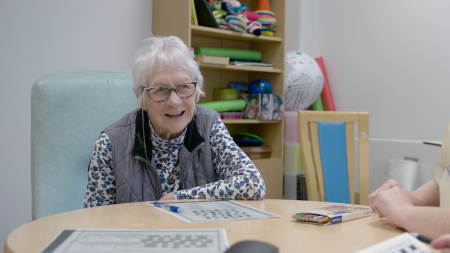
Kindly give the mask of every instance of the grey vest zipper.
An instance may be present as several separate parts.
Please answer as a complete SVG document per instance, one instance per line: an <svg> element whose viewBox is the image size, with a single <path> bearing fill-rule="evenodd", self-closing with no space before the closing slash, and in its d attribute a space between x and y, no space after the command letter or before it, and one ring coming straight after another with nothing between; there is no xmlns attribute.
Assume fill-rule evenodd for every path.
<svg viewBox="0 0 450 253"><path fill-rule="evenodd" d="M155 196L158 201L158 196L160 196L162 197L162 192L161 181L156 170L154 169L147 159L144 159L138 156L136 156L137 159L144 162L145 164L149 166L152 171L156 176L158 183L156 187L157 189L157 196ZM150 182L151 184L151 180L149 178Z"/></svg>

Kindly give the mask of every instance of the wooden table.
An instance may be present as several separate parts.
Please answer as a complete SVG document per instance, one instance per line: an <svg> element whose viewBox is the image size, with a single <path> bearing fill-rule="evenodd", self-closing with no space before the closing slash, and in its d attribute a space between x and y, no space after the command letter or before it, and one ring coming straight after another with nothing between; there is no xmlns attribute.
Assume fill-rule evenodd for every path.
<svg viewBox="0 0 450 253"><path fill-rule="evenodd" d="M261 240L277 246L281 252L355 252L402 233L405 231L391 225L386 219L380 219L375 213L370 217L363 218L328 226L319 226L292 222L292 215L299 212L331 205L332 203L305 201L266 199L262 201L237 201L246 205L280 215L282 218L196 223L187 223L169 214L150 206L145 202L139 203L121 204L77 210L53 215L32 221L14 230L8 237L4 246L5 253L40 252L46 246L64 229L201 229L226 229L228 240L230 246L241 240Z"/></svg>

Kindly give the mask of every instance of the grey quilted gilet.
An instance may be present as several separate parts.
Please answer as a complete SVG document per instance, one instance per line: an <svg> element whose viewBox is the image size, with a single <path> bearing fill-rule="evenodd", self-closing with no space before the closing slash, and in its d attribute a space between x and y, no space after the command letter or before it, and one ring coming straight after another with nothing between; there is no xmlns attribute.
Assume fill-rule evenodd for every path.
<svg viewBox="0 0 450 253"><path fill-rule="evenodd" d="M150 138L150 130L147 112L139 108L127 114L121 119L105 129L103 132L107 134L111 143L112 161L112 167L114 171L116 187L116 203L124 203L159 200L162 196L162 190L160 181L154 161L152 160L152 144ZM187 189L217 181L217 177L214 170L212 153L210 143L210 136L212 127L219 115L216 111L199 106L196 106L192 121L188 124L184 142L179 152L179 165L181 173L181 189Z"/></svg>

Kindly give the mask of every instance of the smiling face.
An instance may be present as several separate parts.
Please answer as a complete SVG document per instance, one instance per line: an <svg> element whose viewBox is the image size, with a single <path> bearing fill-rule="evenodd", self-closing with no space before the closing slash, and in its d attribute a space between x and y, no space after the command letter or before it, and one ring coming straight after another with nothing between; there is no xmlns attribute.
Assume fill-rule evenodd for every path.
<svg viewBox="0 0 450 253"><path fill-rule="evenodd" d="M149 96L146 91L144 95L144 104L143 109L147 111L153 128L158 136L164 139L172 139L178 137L184 130L187 125L192 119L195 109L197 94L187 98L181 98L172 90L168 99L162 102L154 102ZM156 87L162 87L173 88L180 84L191 81L191 74L186 70L176 70L166 67L161 67L159 68L155 68L149 79L151 81L147 84L147 88Z"/></svg>

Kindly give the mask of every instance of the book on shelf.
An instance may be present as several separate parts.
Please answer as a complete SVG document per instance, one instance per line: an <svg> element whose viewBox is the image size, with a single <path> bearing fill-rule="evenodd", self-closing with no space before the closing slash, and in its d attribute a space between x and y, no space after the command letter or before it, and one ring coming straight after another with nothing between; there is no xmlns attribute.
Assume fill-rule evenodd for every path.
<svg viewBox="0 0 450 253"><path fill-rule="evenodd" d="M273 68L273 64L270 62L251 61L234 60L231 60L230 63L230 65L243 66L251 66L258 67Z"/></svg>
<svg viewBox="0 0 450 253"><path fill-rule="evenodd" d="M191 5L192 9L191 7L192 14L191 12L192 18L192 24L194 25L198 25L198 21L195 7L195 3L194 0L191 0Z"/></svg>
<svg viewBox="0 0 450 253"><path fill-rule="evenodd" d="M354 206L340 205L332 205L319 209L311 210L293 215L294 220L301 223L308 223L318 225L329 225L339 223L372 215L372 209L369 207Z"/></svg>
<svg viewBox="0 0 450 253"><path fill-rule="evenodd" d="M197 19L198 21L198 25L203 26L215 28L220 28L220 27L216 21L209 7L208 6L208 2L205 0L194 0L195 7Z"/></svg>
<svg viewBox="0 0 450 253"><path fill-rule="evenodd" d="M229 57L224 57L212 56L201 54L196 54L195 57L195 61L201 63L220 64L228 65L229 61Z"/></svg>

